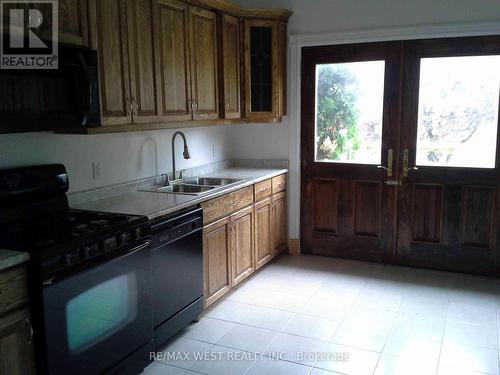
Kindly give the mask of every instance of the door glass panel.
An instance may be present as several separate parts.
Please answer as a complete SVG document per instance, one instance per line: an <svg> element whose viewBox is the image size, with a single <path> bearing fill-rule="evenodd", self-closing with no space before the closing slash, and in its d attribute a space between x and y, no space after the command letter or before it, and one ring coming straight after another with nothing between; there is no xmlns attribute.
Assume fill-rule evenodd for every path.
<svg viewBox="0 0 500 375"><path fill-rule="evenodd" d="M418 165L432 166L495 168L496 144L500 90L500 56L468 56L463 57L423 58L420 63L420 81L418 115L418 125L416 161Z"/></svg>
<svg viewBox="0 0 500 375"><path fill-rule="evenodd" d="M367 61L363 62L325 64L316 64L316 91L315 160L319 162L333 162L367 164L381 164L383 106L385 61Z"/></svg>

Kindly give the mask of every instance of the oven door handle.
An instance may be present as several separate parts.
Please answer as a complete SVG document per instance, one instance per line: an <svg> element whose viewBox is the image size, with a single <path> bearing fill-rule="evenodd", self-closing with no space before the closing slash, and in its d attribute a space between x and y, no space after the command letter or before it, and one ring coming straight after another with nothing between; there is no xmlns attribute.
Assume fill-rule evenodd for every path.
<svg viewBox="0 0 500 375"><path fill-rule="evenodd" d="M110 259L106 260L109 261L115 261L134 254L146 248L151 245L151 239L150 241L149 239L134 247L125 253L117 257ZM47 287L53 285L54 283L72 276L70 275L66 275L64 276L54 276L43 281L42 283L43 287Z"/></svg>

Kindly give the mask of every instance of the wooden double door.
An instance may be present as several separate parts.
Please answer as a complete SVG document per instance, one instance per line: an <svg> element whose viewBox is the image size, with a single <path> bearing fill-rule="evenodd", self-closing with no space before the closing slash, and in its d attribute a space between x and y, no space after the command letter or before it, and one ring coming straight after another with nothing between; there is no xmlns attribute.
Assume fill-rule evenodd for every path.
<svg viewBox="0 0 500 375"><path fill-rule="evenodd" d="M302 48L301 159L301 250L306 253L465 272L495 275L500 273L498 254L500 211L499 201L500 163L498 142L500 83L500 37L492 36L358 44Z"/></svg>

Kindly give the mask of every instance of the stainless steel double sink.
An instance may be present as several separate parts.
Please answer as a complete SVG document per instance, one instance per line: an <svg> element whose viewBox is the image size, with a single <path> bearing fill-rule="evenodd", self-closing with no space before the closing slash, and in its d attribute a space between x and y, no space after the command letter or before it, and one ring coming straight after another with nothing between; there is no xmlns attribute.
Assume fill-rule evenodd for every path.
<svg viewBox="0 0 500 375"><path fill-rule="evenodd" d="M221 178L213 177L204 177L200 178L190 178L179 181L172 182L172 184L168 185L154 186L150 188L141 189L141 191L176 194L193 195L200 195L208 193L215 190L239 183L244 180L240 179Z"/></svg>

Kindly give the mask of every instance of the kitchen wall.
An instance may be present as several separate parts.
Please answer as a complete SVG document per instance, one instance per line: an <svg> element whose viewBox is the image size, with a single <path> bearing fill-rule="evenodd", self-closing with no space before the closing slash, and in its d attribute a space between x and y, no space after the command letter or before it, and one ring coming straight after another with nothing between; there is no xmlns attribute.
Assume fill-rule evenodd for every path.
<svg viewBox="0 0 500 375"><path fill-rule="evenodd" d="M156 131L91 135L67 135L48 133L0 134L0 168L45 163L62 163L66 165L69 175L71 192L80 191L149 177L171 170L171 140L174 130L161 130ZM223 160L230 158L230 129L226 126L215 126L203 128L190 128L182 129L186 135L192 159L184 160L182 156L182 141L180 136L176 140L176 156L177 167L181 169ZM94 179L93 162L99 163L100 175Z"/></svg>
<svg viewBox="0 0 500 375"><path fill-rule="evenodd" d="M367 0L235 0L242 6L252 8L285 8L294 11L287 27L290 35L294 35L290 43L289 58L289 96L289 117L287 121L289 149L288 153L289 165L289 238L299 238L300 230L300 75L300 45L333 44L340 42L358 42L379 40L439 37L445 35L478 35L490 33L500 34L500 0L494 0ZM274 153L285 154L281 143L271 144ZM259 135L263 142L267 142L270 130L262 131Z"/></svg>
<svg viewBox="0 0 500 375"><path fill-rule="evenodd" d="M364 0L236 0L237 3L245 7L256 8L285 8L293 11L293 15L290 20L288 29L290 34L320 33L373 28L383 28L416 25L421 25L480 22L497 22L500 18L500 0Z"/></svg>

